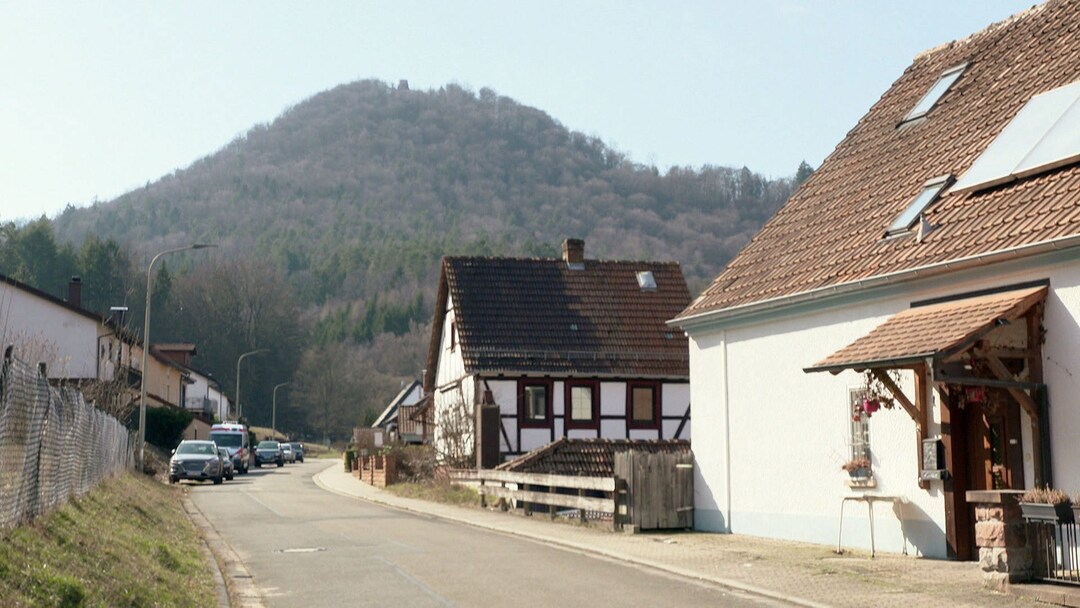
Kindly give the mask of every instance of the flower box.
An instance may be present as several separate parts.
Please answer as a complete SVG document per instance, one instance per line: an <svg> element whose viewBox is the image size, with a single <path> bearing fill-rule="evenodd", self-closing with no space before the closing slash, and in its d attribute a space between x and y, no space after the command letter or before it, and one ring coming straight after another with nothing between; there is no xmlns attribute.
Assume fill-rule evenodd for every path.
<svg viewBox="0 0 1080 608"><path fill-rule="evenodd" d="M1072 506L1068 503L1061 503L1054 505L1043 503L1038 503L1020 502L1021 511L1025 521L1032 522L1042 522L1058 524L1071 524L1075 522L1074 514Z"/></svg>

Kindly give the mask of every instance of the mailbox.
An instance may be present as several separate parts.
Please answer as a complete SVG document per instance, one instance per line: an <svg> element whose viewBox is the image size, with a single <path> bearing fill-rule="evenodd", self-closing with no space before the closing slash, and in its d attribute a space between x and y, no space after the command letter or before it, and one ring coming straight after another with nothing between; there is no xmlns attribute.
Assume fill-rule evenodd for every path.
<svg viewBox="0 0 1080 608"><path fill-rule="evenodd" d="M949 480L951 476L945 465L945 456L944 445L940 438L927 438L922 441L922 463L920 479L925 480Z"/></svg>

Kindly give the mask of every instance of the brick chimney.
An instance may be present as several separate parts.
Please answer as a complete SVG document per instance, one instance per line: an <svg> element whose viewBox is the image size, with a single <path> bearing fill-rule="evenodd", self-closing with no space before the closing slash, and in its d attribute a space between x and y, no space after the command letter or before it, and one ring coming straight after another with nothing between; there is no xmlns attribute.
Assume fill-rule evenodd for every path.
<svg viewBox="0 0 1080 608"><path fill-rule="evenodd" d="M77 276L72 276L70 280L69 286L68 303L73 306L81 308L82 306L81 298L82 292L82 285L81 278Z"/></svg>
<svg viewBox="0 0 1080 608"><path fill-rule="evenodd" d="M584 260L584 240L580 239L569 238L563 241L563 259L571 268L583 268Z"/></svg>

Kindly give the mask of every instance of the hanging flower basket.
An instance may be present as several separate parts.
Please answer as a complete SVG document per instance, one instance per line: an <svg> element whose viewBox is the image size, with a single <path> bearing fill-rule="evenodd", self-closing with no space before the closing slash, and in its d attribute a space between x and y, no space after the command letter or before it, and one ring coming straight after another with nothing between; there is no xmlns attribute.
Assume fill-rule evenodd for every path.
<svg viewBox="0 0 1080 608"><path fill-rule="evenodd" d="M881 406L881 402L877 399L873 399L867 398L862 401L863 410L866 414L871 415L879 410Z"/></svg>

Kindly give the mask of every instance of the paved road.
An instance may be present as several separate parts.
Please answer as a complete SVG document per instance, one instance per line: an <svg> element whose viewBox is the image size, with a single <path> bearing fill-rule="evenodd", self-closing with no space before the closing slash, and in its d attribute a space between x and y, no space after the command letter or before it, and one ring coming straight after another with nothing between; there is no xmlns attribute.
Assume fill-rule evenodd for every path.
<svg viewBox="0 0 1080 608"><path fill-rule="evenodd" d="M191 498L246 565L269 607L351 606L628 606L775 606L777 602L646 569L454 523L422 517L326 492L315 485L311 478L326 466L325 460L255 470L222 485L191 484Z"/></svg>

